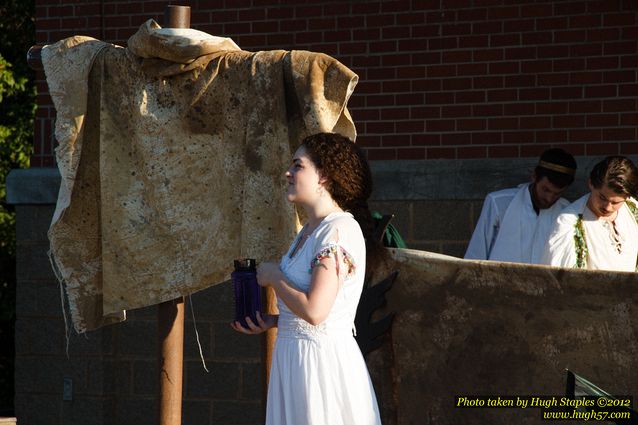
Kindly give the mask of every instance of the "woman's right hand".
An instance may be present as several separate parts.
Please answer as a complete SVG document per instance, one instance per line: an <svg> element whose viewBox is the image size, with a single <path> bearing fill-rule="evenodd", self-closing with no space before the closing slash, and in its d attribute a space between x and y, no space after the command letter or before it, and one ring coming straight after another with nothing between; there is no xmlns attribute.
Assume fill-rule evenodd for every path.
<svg viewBox="0 0 638 425"><path fill-rule="evenodd" d="M256 312L256 318L258 323L256 324L252 321L250 317L245 318L247 324L249 328L246 328L241 325L239 321L235 321L231 323L231 326L235 331L246 334L255 335L260 334L272 328L277 326L278 319L278 315L271 315L267 314L262 317L261 312Z"/></svg>

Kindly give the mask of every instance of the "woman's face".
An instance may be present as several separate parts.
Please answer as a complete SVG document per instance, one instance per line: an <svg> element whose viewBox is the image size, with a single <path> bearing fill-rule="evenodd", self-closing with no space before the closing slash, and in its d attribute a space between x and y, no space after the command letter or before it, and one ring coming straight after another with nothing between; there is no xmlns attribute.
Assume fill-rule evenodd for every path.
<svg viewBox="0 0 638 425"><path fill-rule="evenodd" d="M301 146L297 150L293 156L291 165L285 174L288 183L287 190L287 197L288 201L300 204L313 204L316 199L321 196L320 193L325 190L323 187L325 180L320 174L315 165L307 154L305 147Z"/></svg>

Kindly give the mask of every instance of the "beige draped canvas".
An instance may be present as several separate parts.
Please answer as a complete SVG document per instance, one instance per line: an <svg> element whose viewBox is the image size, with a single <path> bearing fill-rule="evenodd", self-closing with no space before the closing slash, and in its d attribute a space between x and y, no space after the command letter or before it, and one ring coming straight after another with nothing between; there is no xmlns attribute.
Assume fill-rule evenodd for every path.
<svg viewBox="0 0 638 425"><path fill-rule="evenodd" d="M85 37L71 37L43 49L43 61L50 92L57 112L56 135L59 145L55 151L63 182L49 234L52 260L65 287L76 332L83 332L124 318L123 311L159 303L200 290L228 279L234 258L249 256L260 260L275 259L288 245L297 227L295 212L285 200L283 175L293 151L304 136L321 131L340 132L354 140L357 133L345 106L357 82L357 75L334 59L323 54L301 51L267 51L254 53L238 50L229 42L188 45L193 59L184 63L185 38L163 36L164 59L152 57L157 48L156 24L149 21L130 39L130 50ZM170 60L171 49L175 49L175 62Z"/></svg>

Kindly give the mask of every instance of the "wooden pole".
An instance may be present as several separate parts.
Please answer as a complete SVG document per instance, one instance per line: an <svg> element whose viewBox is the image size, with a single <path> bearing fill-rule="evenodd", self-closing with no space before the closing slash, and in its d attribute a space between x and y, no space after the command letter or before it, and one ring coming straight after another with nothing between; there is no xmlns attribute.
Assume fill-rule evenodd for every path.
<svg viewBox="0 0 638 425"><path fill-rule="evenodd" d="M159 425L181 425L182 421L183 358L184 334L184 297L159 304L158 309L158 339L160 375L160 392ZM169 5L165 10L165 28L188 28L190 24L190 7Z"/></svg>

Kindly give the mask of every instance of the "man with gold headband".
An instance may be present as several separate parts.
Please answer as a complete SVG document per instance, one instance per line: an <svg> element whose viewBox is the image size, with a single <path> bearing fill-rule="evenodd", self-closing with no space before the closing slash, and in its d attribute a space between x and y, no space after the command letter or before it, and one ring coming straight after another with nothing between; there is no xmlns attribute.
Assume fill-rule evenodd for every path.
<svg viewBox="0 0 638 425"><path fill-rule="evenodd" d="M546 151L541 155L540 160L533 173L531 182L522 184L515 188L511 188L489 193L484 202L482 211L468 247L464 258L537 264L541 263L547 241L554 222L563 208L570 203L560 196L573 181L577 165L572 155L562 149L554 148Z"/></svg>
<svg viewBox="0 0 638 425"><path fill-rule="evenodd" d="M610 156L595 165L590 174L589 183L590 192L564 209L559 216L551 233L544 257L544 262L549 265L572 268L595 269L638 272L638 209L636 199L638 195L638 170L631 160L622 156Z"/></svg>

